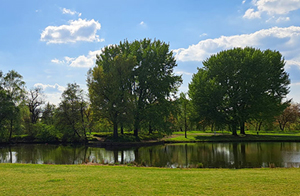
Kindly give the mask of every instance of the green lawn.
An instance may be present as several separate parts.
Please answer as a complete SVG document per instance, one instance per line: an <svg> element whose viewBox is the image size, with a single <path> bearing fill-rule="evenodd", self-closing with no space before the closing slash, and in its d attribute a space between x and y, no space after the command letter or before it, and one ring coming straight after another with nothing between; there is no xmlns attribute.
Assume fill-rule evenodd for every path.
<svg viewBox="0 0 300 196"><path fill-rule="evenodd" d="M242 169L238 170L232 169L177 169L155 168L132 167L122 166L102 166L80 165L48 165L0 164L0 191L1 195L299 195L300 169L293 168L289 169L280 168L270 169Z"/></svg>
<svg viewBox="0 0 300 196"><path fill-rule="evenodd" d="M244 142L255 141L259 142L268 141L274 141L274 142L278 141L282 142L287 141L285 142L294 141L300 141L300 133L298 132L283 133L273 132L259 132L259 135L253 132L246 132L247 135L242 135L234 136L230 134L232 133L226 132L216 132L216 134L215 134L211 132L193 131L189 131L191 132L187 132L187 138L185 138L184 132L173 132L173 134L162 140L169 142L236 142Z"/></svg>

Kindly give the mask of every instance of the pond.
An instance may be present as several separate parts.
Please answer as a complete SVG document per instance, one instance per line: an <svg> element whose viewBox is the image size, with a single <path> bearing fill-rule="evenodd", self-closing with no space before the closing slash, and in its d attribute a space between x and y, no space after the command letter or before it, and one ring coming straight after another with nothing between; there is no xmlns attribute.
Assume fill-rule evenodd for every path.
<svg viewBox="0 0 300 196"><path fill-rule="evenodd" d="M200 143L178 144L171 144L134 148L121 149L115 148L111 149L83 146L61 145L31 144L7 146L0 146L0 163L23 163L46 164L81 164L86 162L103 163L118 163L126 164L134 161L145 166L178 168L176 167L192 167L201 162L205 168L248 168L269 167L274 164L277 167L300 167L300 143L288 142L269 142L263 143L259 143Z"/></svg>

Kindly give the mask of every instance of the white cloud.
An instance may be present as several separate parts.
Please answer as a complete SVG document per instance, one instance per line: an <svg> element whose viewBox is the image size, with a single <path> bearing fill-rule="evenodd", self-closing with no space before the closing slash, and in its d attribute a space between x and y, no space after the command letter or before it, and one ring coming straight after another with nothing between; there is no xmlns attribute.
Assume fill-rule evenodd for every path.
<svg viewBox="0 0 300 196"><path fill-rule="evenodd" d="M65 89L66 88L57 84L57 83L53 85L47 84L37 83L33 85L35 86L33 87L40 87L44 90L47 90L49 88L53 89L57 89L59 92L63 92Z"/></svg>
<svg viewBox="0 0 300 196"><path fill-rule="evenodd" d="M144 25L145 24L143 20L142 22L141 20L140 25Z"/></svg>
<svg viewBox="0 0 300 196"><path fill-rule="evenodd" d="M64 57L64 60L60 60L56 59L51 60L52 63L61 64L67 64L68 66L75 67L79 67L88 68L94 66L96 61L96 55L99 54L97 55L101 54L102 50L97 50L95 51L89 51L88 55L81 55L75 58L68 57Z"/></svg>
<svg viewBox="0 0 300 196"><path fill-rule="evenodd" d="M244 47L248 46L261 48L266 50L267 48L279 50L282 54L286 56L286 59L295 61L300 63L300 59L292 59L300 53L299 45L300 43L300 27L294 26L290 27L284 28L275 27L268 29L263 29L250 34L246 34L229 36L222 36L218 38L202 40L198 44L192 45L187 48L181 48L173 50L175 56L178 61L203 61L211 55L224 50L236 47Z"/></svg>
<svg viewBox="0 0 300 196"><path fill-rule="evenodd" d="M198 36L200 37L204 37L208 35L205 33L203 33Z"/></svg>
<svg viewBox="0 0 300 196"><path fill-rule="evenodd" d="M53 26L49 26L45 28L45 30L41 33L41 37L40 40L43 41L47 42L47 44L54 43L74 43L78 41L83 41L92 42L96 41L99 42L104 41L104 39L100 39L98 34L97 36L97 31L101 29L101 24L93 19L92 20L80 19L76 20L72 20L68 21L69 25Z"/></svg>
<svg viewBox="0 0 300 196"><path fill-rule="evenodd" d="M256 7L256 11L253 10L255 9L248 9L245 13L243 17L248 19L259 18L263 12L270 16L281 15L285 15L292 11L294 11L300 9L300 0L252 0L252 4Z"/></svg>
<svg viewBox="0 0 300 196"><path fill-rule="evenodd" d="M278 23L288 21L291 19L288 17L280 17L275 21Z"/></svg>
<svg viewBox="0 0 300 196"><path fill-rule="evenodd" d="M69 9L64 8L62 9L61 9L63 14L68 14L73 15L78 14L78 16L79 18L82 14L76 11L73 11Z"/></svg>
<svg viewBox="0 0 300 196"><path fill-rule="evenodd" d="M175 71L175 74L180 75L186 75L190 76L194 74L189 72L183 71Z"/></svg>
<svg viewBox="0 0 300 196"><path fill-rule="evenodd" d="M242 3L243 4L245 4L246 0L243 0Z"/></svg>
<svg viewBox="0 0 300 196"><path fill-rule="evenodd" d="M256 18L260 18L261 16L260 17L260 12L256 11L253 10L255 9L248 9L245 13L243 17L244 18L252 19Z"/></svg>

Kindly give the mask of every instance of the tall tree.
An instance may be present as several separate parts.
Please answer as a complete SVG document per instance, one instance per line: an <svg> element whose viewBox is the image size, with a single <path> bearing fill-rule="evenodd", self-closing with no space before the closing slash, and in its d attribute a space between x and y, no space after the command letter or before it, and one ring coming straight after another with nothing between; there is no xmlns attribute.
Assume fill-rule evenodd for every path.
<svg viewBox="0 0 300 196"><path fill-rule="evenodd" d="M10 141L15 126L17 126L17 124L13 124L19 120L19 110L18 106L23 99L25 94L25 82L22 80L23 78L20 74L13 70L12 70L7 73L8 74L3 75L2 71L1 73L2 77L0 78L1 82L0 81L2 91L4 91L9 102L14 104L14 107L11 107L10 113L11 114L6 117L9 118L9 139Z"/></svg>
<svg viewBox="0 0 300 196"><path fill-rule="evenodd" d="M274 117L286 107L286 103L282 104L283 99L288 94L290 81L287 74L284 70L285 62L281 54L277 51L266 50L264 51L257 49L247 47L245 48L236 48L218 53L217 55L213 55L208 59L203 62L203 68L199 69L197 74L194 75L190 86L190 90L189 94L195 107L198 107L200 115L202 115L211 111L218 114L215 119L214 115L208 115L215 121L223 121L230 125L233 134L236 135L237 127L240 127L241 134L245 134L245 123L248 119L253 118L260 113L266 113L272 111ZM204 103L205 98L209 103ZM200 89L204 89L202 94ZM211 97L214 101L210 101Z"/></svg>
<svg viewBox="0 0 300 196"><path fill-rule="evenodd" d="M118 137L118 124L123 122L124 120L123 116L127 116L127 119L130 116L132 108L132 101L131 86L133 82L132 71L133 68L136 64L136 58L133 56L126 56L121 54L107 58L108 54L113 54L113 51L119 46L109 46L111 47L106 47L101 55L97 57L97 66L90 70L88 79L89 93L91 102L96 114L98 114L100 117L108 119L113 125L113 136L116 140Z"/></svg>
<svg viewBox="0 0 300 196"><path fill-rule="evenodd" d="M62 94L61 102L58 107L56 111L56 116L55 114L57 128L64 131L63 139L66 140L76 141L77 140L86 140L86 127L83 113L86 108L87 104L84 98L83 91L80 86L75 83L71 84L68 84L67 88Z"/></svg>
<svg viewBox="0 0 300 196"><path fill-rule="evenodd" d="M169 51L169 45L164 42L157 40L144 39L140 41L135 41L131 44L130 49L132 54L136 56L137 60L137 65L133 71L134 76L133 93L135 98L134 103L135 106L134 111L134 135L137 136L140 129L140 123L147 118L145 116L148 106L154 104L162 104L167 103L166 100L171 100L171 96L176 93L182 81L180 76L176 76L173 71L177 65L174 57L172 51Z"/></svg>
<svg viewBox="0 0 300 196"><path fill-rule="evenodd" d="M182 81L180 76L176 76L173 72L173 68L177 66L173 53L169 50L169 45L158 40L143 39L145 40L130 42L126 41L122 42L118 45L107 47L103 50L101 54L97 56L96 67L89 72L90 79L88 79L89 89L93 89L91 84L95 78L95 74L99 71L98 75L103 75L102 78L108 77L112 78L114 76L108 76L108 73L112 73L113 68L109 68L115 66L115 61L119 59L124 61L128 58L135 58L135 63L131 62L130 67L123 65L121 61L118 62L122 68L129 71L119 76L120 80L126 80L125 84L129 84L125 89L129 87L130 88L125 92L131 97L122 102L121 106L117 106L116 103L124 98L113 99L106 97L105 100L111 100L104 102L101 93L94 93L96 97L90 92L92 105L98 96L99 100L98 103L102 103L106 105L106 109L111 103L115 108L107 110L115 113L114 117L109 117L111 121L115 121L114 128L116 134L118 118L116 114L121 113L117 110L122 110L126 104L126 118L133 117L134 136L138 136L142 121L150 121L146 114L153 114L153 109L159 109L162 104L168 104L172 96L177 90ZM106 88L101 91L114 97L114 95L116 90L125 95L122 91L124 88L119 88L118 79L115 77L113 81L111 78L109 83L102 79L102 83L106 85L103 86L111 85L110 89ZM99 82L95 82L95 84L102 85L99 78ZM91 91L96 91L97 86ZM151 126L152 122L147 122ZM96 107L95 103L92 107ZM101 107L97 109L100 111ZM127 107L129 103L130 107Z"/></svg>

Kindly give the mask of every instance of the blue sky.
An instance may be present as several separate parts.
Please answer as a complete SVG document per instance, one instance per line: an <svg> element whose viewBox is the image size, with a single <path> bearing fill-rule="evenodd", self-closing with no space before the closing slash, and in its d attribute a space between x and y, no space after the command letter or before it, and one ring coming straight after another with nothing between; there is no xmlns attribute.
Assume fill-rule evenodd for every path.
<svg viewBox="0 0 300 196"><path fill-rule="evenodd" d="M202 66L202 61L217 52L235 47L251 46L256 48L278 50L284 55L286 62L286 71L290 74L291 82L291 91L289 95L296 102L300 102L300 0L232 0L228 1L214 0L207 1L193 0L151 0L115 0L105 1L97 0L75 1L53 0L49 1L33 0L26 1L16 0L1 0L0 9L0 69L5 73L13 69L22 75L28 89L38 86L42 87L49 101L56 104L60 101L60 97L67 84L76 82L86 91L86 74L89 68L94 66L96 57L103 47L112 44L116 44L125 39L130 41L146 38L159 39L170 44L170 49L174 52L178 65L175 70L177 74L182 74L184 82L180 90L186 92L193 73L197 73L197 68Z"/></svg>

